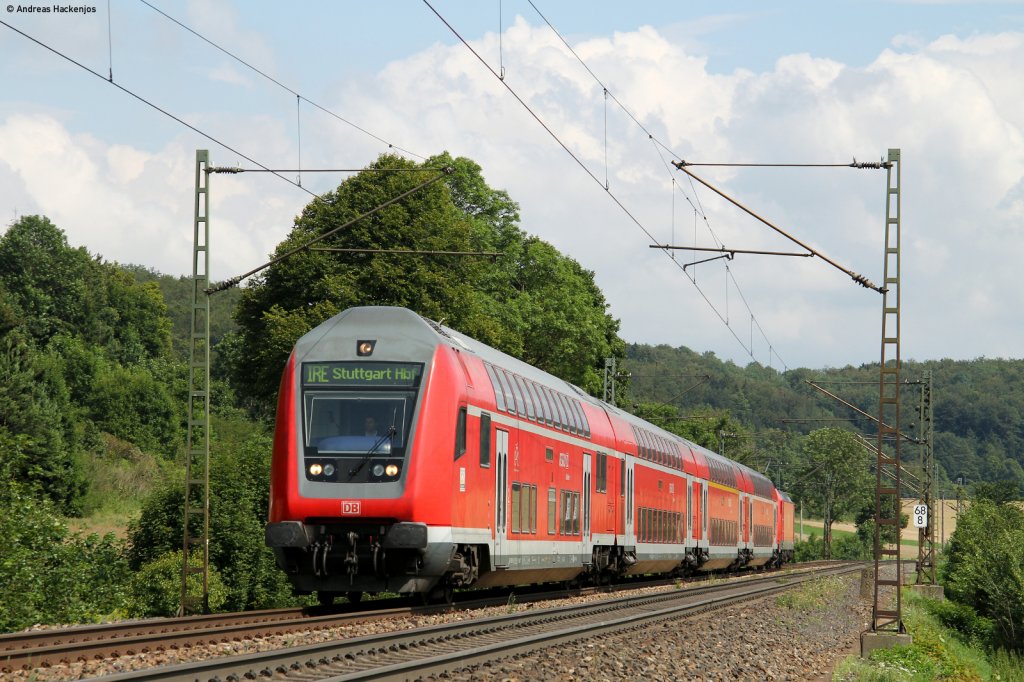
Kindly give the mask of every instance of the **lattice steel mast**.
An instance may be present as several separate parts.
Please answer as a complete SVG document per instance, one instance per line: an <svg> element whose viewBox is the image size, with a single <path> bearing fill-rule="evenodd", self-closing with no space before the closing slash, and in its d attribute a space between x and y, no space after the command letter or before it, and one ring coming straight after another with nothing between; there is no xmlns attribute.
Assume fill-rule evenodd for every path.
<svg viewBox="0 0 1024 682"><path fill-rule="evenodd" d="M916 584L936 585L935 548L936 523L935 484L933 445L932 370L925 370L921 381L922 389L919 407L920 433L922 452L923 479L921 489L923 503L927 506L928 512L927 525L919 530L918 554Z"/></svg>
<svg viewBox="0 0 1024 682"><path fill-rule="evenodd" d="M881 350L879 385L879 414L876 473L874 556L874 589L872 631L905 632L902 616L900 587L902 582L900 555L901 477L900 394L900 226L900 149L888 149ZM895 560L895 576L887 579L880 574L882 556ZM882 527L892 529L896 536L894 548L884 547L882 541ZM893 603L888 604L884 601L889 591L881 592L884 587L894 588ZM892 456L885 451L885 441L891 441Z"/></svg>
<svg viewBox="0 0 1024 682"><path fill-rule="evenodd" d="M184 615L200 606L203 612L209 612L209 498L210 422L210 363L209 342L210 324L209 277L209 237L208 150L196 150L194 231L189 376L187 443L186 447L183 534L183 550L179 615ZM202 591L201 595L190 594L188 576L201 573ZM201 549L202 557L201 566L193 566L190 560L192 553Z"/></svg>

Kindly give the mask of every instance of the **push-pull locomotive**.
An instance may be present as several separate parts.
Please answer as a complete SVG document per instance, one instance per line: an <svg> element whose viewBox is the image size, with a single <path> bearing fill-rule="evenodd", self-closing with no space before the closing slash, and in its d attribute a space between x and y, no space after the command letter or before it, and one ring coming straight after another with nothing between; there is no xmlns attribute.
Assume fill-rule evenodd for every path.
<svg viewBox="0 0 1024 682"><path fill-rule="evenodd" d="M452 588L605 579L632 574L667 574L779 564L792 558L794 505L763 475L589 396L575 386L404 308L360 307L344 311L304 335L295 346L281 379L273 449L269 517L265 538L298 593L316 593L324 604L343 594L356 601L364 592L420 593L436 597L450 594Z"/></svg>

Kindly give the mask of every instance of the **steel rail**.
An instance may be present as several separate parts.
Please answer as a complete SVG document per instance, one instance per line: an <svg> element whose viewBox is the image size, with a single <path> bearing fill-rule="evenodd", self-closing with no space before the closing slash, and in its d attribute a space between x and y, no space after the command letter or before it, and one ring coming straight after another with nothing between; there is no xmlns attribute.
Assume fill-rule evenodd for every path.
<svg viewBox="0 0 1024 682"><path fill-rule="evenodd" d="M690 589L670 591L477 619L412 630L402 630L335 641L210 660L197 661L105 676L103 682L172 681L202 682L206 680L285 678L345 680L380 679L401 679L468 665L473 661L511 655L520 650L543 648L558 642L583 637L606 628L636 627L646 620L676 617L716 607L726 600L748 600L771 594L822 576L863 569L859 562L803 573L769 574L731 583L715 583Z"/></svg>
<svg viewBox="0 0 1024 682"><path fill-rule="evenodd" d="M466 610L507 604L509 596L508 590L466 592L455 595L454 604L410 604L408 598L381 599L363 603L358 607L351 606L294 608L137 620L0 634L0 674L84 660L94 660L144 651L155 651L266 634L342 626L348 624L410 615L440 613L455 608ZM552 590L548 587L538 590L519 591L516 597L518 604L566 597L566 589ZM667 585L671 582L663 579L619 585L623 589ZM596 587L578 589L572 594L591 594L605 588Z"/></svg>

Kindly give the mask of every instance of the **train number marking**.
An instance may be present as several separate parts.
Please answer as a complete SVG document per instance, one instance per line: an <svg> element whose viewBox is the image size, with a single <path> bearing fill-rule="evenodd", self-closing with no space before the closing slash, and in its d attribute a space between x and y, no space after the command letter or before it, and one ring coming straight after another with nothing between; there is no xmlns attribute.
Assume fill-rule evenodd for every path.
<svg viewBox="0 0 1024 682"><path fill-rule="evenodd" d="M361 515L361 501L355 500L341 500L341 515L351 515L356 516Z"/></svg>

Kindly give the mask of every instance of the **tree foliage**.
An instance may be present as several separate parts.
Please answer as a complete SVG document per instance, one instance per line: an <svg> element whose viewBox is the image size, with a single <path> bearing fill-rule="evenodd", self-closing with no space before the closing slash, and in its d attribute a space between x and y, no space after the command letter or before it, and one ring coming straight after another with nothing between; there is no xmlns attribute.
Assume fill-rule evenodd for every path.
<svg viewBox="0 0 1024 682"><path fill-rule="evenodd" d="M394 155L383 155L367 169L306 206L286 240L277 247L276 256L295 249L435 176L440 168L452 169L444 181L426 187L333 235L313 248L281 261L254 279L244 292L238 309L239 341L230 343L233 381L241 394L252 397L267 413L287 356L299 335L348 307L368 305L405 306L594 392L599 391L604 357L622 353L623 345L617 335L618 323L607 312L607 305L590 272L543 241L526 235L518 228L518 207L505 192L488 187L476 163L444 154L419 165ZM476 251L498 252L495 258L322 251L319 247L364 250Z"/></svg>
<svg viewBox="0 0 1024 682"><path fill-rule="evenodd" d="M831 558L831 525L835 520L864 506L872 488L873 478L870 472L870 454L857 442L852 433L838 428L824 428L811 433L803 440L803 455L797 467L796 477L790 488L805 504L812 514L820 514L823 519L824 558Z"/></svg>
<svg viewBox="0 0 1024 682"><path fill-rule="evenodd" d="M18 630L39 623L66 623L87 622L125 614L128 568L119 544L111 534L102 538L94 534L84 537L69 534L63 518L52 502L36 495L32 489L14 479L8 463L0 462L0 537L5 538L0 548L0 631ZM0 452L22 448L25 437L12 437L0 431Z"/></svg>
<svg viewBox="0 0 1024 682"><path fill-rule="evenodd" d="M690 415L702 409L726 411L758 434L756 448L768 456L760 435L767 429L777 429L793 435L805 434L825 420L848 419L870 439L876 436L873 424L862 415L815 390L807 382L817 380L868 415L878 414L878 363L816 370L797 368L783 372L751 362L745 368L716 358L713 353L699 354L683 346L629 344L621 369L633 375L627 383L619 385L624 404L657 402L673 406L679 414ZM954 481L962 477L964 487L980 482L998 483L1015 499L1024 494L1024 390L1024 360L982 358L973 360L904 361L900 378L912 381L901 389L902 431L913 436L919 436L920 380L927 369L933 376L934 433L933 447L940 495L954 496ZM903 464L914 474L920 455L916 447L904 445ZM793 470L778 470L784 482L792 479ZM772 462L796 462L792 458L771 456Z"/></svg>
<svg viewBox="0 0 1024 682"><path fill-rule="evenodd" d="M943 569L944 583L949 596L959 602L973 607L980 615L992 619L999 645L1018 652L1024 651L1024 511L1012 504L1000 504L983 499L974 501L959 517L956 529L951 536L946 551L947 561Z"/></svg>
<svg viewBox="0 0 1024 682"><path fill-rule="evenodd" d="M268 608L283 605L289 601L290 590L284 576L275 566L271 551L263 544L263 530L269 498L269 478L270 436L263 432L252 434L252 426L236 417L232 420L220 418L214 420L210 475L210 560L224 584L224 607L229 609ZM180 482L171 482L146 499L141 516L129 526L127 558L133 570L140 570L181 547L183 532L183 487Z"/></svg>
<svg viewBox="0 0 1024 682"><path fill-rule="evenodd" d="M18 448L0 455L10 462L14 475L54 501L65 514L80 514L87 484L83 476L83 461L99 443L98 434L104 430L150 449L173 452L169 445L180 440L182 417L176 403L181 396L170 396L170 324L159 288L155 283L139 284L125 269L90 256L84 248L71 248L62 230L42 216L27 216L13 223L0 238L0 429L16 440Z"/></svg>

